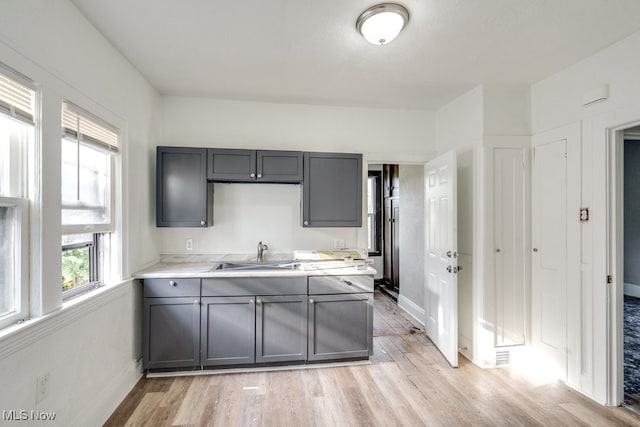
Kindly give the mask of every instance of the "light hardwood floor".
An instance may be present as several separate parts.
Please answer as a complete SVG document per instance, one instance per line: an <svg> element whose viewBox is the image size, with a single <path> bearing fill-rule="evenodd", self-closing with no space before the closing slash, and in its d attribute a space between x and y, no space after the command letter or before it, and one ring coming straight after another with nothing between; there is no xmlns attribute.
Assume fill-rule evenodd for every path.
<svg viewBox="0 0 640 427"><path fill-rule="evenodd" d="M542 385L532 383L511 369L480 369L462 357L459 368L452 369L424 334L424 330L390 300L376 292L374 320L374 354L369 365L283 371L142 379L107 421L106 426L356 426L421 426L589 426L640 425L640 417L623 408L601 406L556 381Z"/></svg>

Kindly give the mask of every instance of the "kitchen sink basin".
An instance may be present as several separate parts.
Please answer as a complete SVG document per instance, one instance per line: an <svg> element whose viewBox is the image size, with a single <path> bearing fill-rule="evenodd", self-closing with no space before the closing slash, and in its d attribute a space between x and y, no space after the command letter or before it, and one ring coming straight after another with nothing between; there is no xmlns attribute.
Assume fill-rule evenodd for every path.
<svg viewBox="0 0 640 427"><path fill-rule="evenodd" d="M300 265L295 263L284 261L286 262L274 263L259 263L245 262L247 263L239 262L234 262L222 263L213 269L211 270L248 270L252 271L275 270L294 270Z"/></svg>

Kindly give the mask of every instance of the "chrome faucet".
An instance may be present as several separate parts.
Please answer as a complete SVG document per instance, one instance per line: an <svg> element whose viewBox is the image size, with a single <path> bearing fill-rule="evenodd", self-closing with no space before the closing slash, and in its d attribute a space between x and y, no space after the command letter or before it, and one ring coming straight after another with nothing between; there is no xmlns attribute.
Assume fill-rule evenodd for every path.
<svg viewBox="0 0 640 427"><path fill-rule="evenodd" d="M257 262L263 262L263 252L266 250L268 250L268 246L260 241L258 244L257 249Z"/></svg>

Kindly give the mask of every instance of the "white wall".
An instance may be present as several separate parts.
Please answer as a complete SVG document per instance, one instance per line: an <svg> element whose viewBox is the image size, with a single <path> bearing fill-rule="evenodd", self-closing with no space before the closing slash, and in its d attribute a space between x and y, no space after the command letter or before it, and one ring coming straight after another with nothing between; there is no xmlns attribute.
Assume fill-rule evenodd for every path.
<svg viewBox="0 0 640 427"><path fill-rule="evenodd" d="M591 209L591 221L579 225L579 233L568 241L568 253L577 255L579 259L570 274L578 279L569 285L576 291L568 308L568 336L576 338L569 343L568 381L571 386L603 403L615 404L619 402L616 395L619 388L610 386L616 383L618 358L615 351L609 354L610 346L622 348L615 335L609 332L615 321L609 313L616 315L623 284L622 276L611 270L607 260L611 249L608 244L607 204L611 190L606 184L611 181L607 173L608 135L614 130L637 125L640 117L640 33L637 33L532 86L532 122L534 136L548 130L565 131L567 140L578 139L578 167L582 172L576 177L580 205ZM583 93L603 84L609 84L610 98L603 102L586 107L582 105ZM614 284L606 285L606 276L613 273ZM569 221L576 221L576 212L569 212Z"/></svg>
<svg viewBox="0 0 640 427"><path fill-rule="evenodd" d="M425 253L425 219L424 200L425 194L424 171L424 165L399 165L400 191L399 198L400 202L399 235L400 255L399 260L400 276L400 294L397 303L420 321L424 323Z"/></svg>
<svg viewBox="0 0 640 427"><path fill-rule="evenodd" d="M4 329L0 338L0 369L3 385L0 389L0 401L4 409L46 410L58 413L54 425L101 425L138 379L141 370L135 365L139 352L138 290L130 281L104 288L89 297L66 303L62 309L60 279L60 116L62 99L70 100L120 128L122 132L122 147L124 190L124 215L118 222L124 242L123 276L158 257L151 205L148 199L152 170L150 141L158 96L140 75L67 0L7 0L0 3L0 61L24 74L37 82L42 93L42 164L39 169L42 200L36 200L32 208L42 217L41 226L32 224L32 249L35 259L33 271L32 316L43 316L27 322L10 333ZM35 400L35 378L48 372L50 376L49 396L37 406Z"/></svg>
<svg viewBox="0 0 640 427"><path fill-rule="evenodd" d="M534 134L559 127L563 125L598 116L638 101L640 97L640 85L638 85L638 69L640 69L640 56L637 52L640 48L640 33L635 33L627 38L533 85L531 91L532 128ZM582 105L583 94L603 84L609 84L610 96L607 101L587 107Z"/></svg>
<svg viewBox="0 0 640 427"><path fill-rule="evenodd" d="M182 146L364 153L364 162L425 161L435 153L434 136L434 114L429 111L372 109L230 101L199 98L165 97L162 101L162 124L160 145ZM286 185L216 184L214 190L214 226L204 229L159 229L161 253L186 253L184 239L194 238L194 253L254 253L257 242L262 239L275 252L290 252L296 249L333 248L334 239L343 239L348 247L364 247L366 243L366 230L350 228L302 228L300 218L300 186Z"/></svg>

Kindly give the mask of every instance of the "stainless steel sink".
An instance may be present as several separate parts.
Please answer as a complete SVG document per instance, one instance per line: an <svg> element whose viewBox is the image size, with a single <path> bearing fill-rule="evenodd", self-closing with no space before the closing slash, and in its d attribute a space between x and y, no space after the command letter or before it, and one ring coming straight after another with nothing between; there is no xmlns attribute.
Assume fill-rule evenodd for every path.
<svg viewBox="0 0 640 427"><path fill-rule="evenodd" d="M211 270L248 270L252 271L273 270L295 270L300 265L295 263L287 261L283 261L285 262L273 263L234 262L222 263L213 269Z"/></svg>

